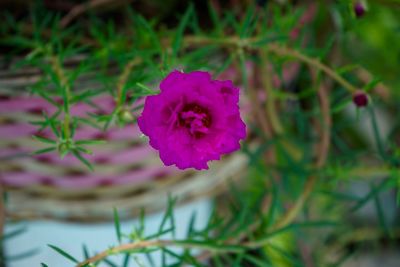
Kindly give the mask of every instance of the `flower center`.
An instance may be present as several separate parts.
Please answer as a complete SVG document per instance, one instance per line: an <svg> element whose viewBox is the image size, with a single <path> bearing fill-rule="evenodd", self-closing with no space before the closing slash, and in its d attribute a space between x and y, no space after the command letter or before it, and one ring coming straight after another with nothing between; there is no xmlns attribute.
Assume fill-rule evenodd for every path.
<svg viewBox="0 0 400 267"><path fill-rule="evenodd" d="M198 105L199 104L191 103L185 105L179 114L179 125L187 128L190 134L196 138L200 138L204 136L208 131L211 124L211 117L209 111L205 108Z"/></svg>

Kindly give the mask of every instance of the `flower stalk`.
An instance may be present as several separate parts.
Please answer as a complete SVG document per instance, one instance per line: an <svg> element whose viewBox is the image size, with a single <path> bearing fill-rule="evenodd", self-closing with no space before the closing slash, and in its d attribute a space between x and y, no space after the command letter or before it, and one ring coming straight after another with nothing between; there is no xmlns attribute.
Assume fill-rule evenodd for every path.
<svg viewBox="0 0 400 267"><path fill-rule="evenodd" d="M269 52L282 56L291 57L309 65L323 72L345 88L350 93L356 92L357 88L347 81L333 70L333 69L319 61L319 60L308 56L304 54L297 50L288 47L278 43L272 42L265 45L267 46L264 48ZM261 41L258 37L254 37L242 39L236 36L232 36L222 39L218 39L196 36L189 36L185 38L186 45L204 45L211 44L220 45L224 47L236 47L253 51L262 50L263 48L257 46L257 43Z"/></svg>
<svg viewBox="0 0 400 267"><path fill-rule="evenodd" d="M271 124L273 130L276 135L282 135L284 131L277 114L276 100L272 83L272 80L270 72L267 68L269 60L267 59L268 55L266 50L260 50L261 68L262 76L261 74L262 80L262 85L266 92L266 101L265 106L267 115Z"/></svg>
<svg viewBox="0 0 400 267"><path fill-rule="evenodd" d="M350 93L356 92L357 88L355 87L338 74L332 69L326 65L320 62L318 59L312 58L296 50L289 48L289 47L271 43L268 47L268 51L278 54L278 55L292 57L313 67L318 70L323 72L344 87Z"/></svg>
<svg viewBox="0 0 400 267"><path fill-rule="evenodd" d="M70 124L70 117L71 119L70 110L70 103L71 95L70 86L67 79L59 58L55 55L51 55L50 58L51 65L54 72L60 83L61 88L63 91L63 102L64 100L63 107L64 116L63 123L63 130L64 138L68 144L68 139L69 141L71 137Z"/></svg>
<svg viewBox="0 0 400 267"><path fill-rule="evenodd" d="M116 86L117 90L117 94L115 99L116 107L117 110L121 108L124 105L123 100L126 96L123 94L124 90L124 86L125 86L128 80L129 76L132 71L133 67L136 66L142 62L142 60L138 57L134 57L126 64L121 74L118 79Z"/></svg>

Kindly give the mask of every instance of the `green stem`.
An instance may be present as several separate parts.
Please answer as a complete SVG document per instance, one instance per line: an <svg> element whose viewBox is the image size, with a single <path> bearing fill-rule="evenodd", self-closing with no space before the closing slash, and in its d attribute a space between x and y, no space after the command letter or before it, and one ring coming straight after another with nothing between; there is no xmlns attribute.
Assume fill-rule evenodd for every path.
<svg viewBox="0 0 400 267"><path fill-rule="evenodd" d="M118 79L117 86L116 84L117 90L117 95L115 100L116 106L117 109L121 107L124 103L123 102L123 97L125 97L123 93L124 89L124 87L134 66L139 64L143 61L139 58L135 57L136 58L131 59L125 66L121 74Z"/></svg>
<svg viewBox="0 0 400 267"><path fill-rule="evenodd" d="M63 69L61 64L59 58L53 55L50 57L50 61L52 65L53 70L55 73L60 82L61 86L64 91L64 107L63 105L64 113L63 128L65 140L71 138L70 133L70 117L71 119L70 110L70 104L69 102L71 98L70 86L69 85Z"/></svg>
<svg viewBox="0 0 400 267"><path fill-rule="evenodd" d="M262 80L263 86L266 92L266 107L267 115L271 124L272 128L275 133L276 134L281 135L284 131L277 114L276 109L276 105L275 99L276 99L273 88L271 74L267 68L268 64L267 54L266 51L261 50L260 53L261 62L262 76Z"/></svg>
<svg viewBox="0 0 400 267"><path fill-rule="evenodd" d="M191 241L193 242L182 240L143 240L136 242L123 244L104 251L97 254L92 257L87 259L84 261L77 264L77 267L81 267L86 266L91 263L95 263L100 261L106 258L111 255L129 252L135 250L154 247L158 248L169 247L179 247L187 249L190 248L200 248L205 249L210 251L227 252L238 252L243 251L244 247L228 245L224 246L218 246L211 244L203 244L199 242Z"/></svg>
<svg viewBox="0 0 400 267"><path fill-rule="evenodd" d="M318 59L312 58L303 54L296 50L291 49L285 46L279 45L272 43L266 48L271 52L275 53L282 56L287 56L292 57L309 65L323 72L334 80L340 84L347 90L351 93L353 93L358 89L348 82L342 77L339 75L332 69L326 65L320 62Z"/></svg>
<svg viewBox="0 0 400 267"><path fill-rule="evenodd" d="M342 77L336 73L333 69L319 61L319 60L308 56L304 54L297 50L292 49L288 47L277 43L271 42L272 43L266 44L265 49L269 52L282 56L286 56L291 57L307 64L323 72L345 88L347 90L351 93L353 93L358 89L348 82ZM261 49L260 47L256 47L255 44L260 41L258 37L247 38L241 39L237 36L233 36L222 39L209 38L200 36L187 36L184 43L187 45L200 45L215 44L232 48L237 48L250 50L255 51Z"/></svg>

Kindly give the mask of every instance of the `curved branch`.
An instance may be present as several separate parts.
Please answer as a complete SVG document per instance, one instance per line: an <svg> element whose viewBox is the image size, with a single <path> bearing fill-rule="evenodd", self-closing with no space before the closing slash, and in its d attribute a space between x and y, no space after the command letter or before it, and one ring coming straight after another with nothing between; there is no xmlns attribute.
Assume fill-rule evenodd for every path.
<svg viewBox="0 0 400 267"><path fill-rule="evenodd" d="M204 244L194 241L190 242L185 240L141 240L136 242L123 244L104 251L97 254L81 262L75 266L80 267L86 266L91 263L95 263L100 261L106 258L111 255L117 254L134 250L148 248L152 247L156 247L160 248L169 246L173 247L190 248L201 248L205 249L209 251L230 252L234 252L243 251L243 248L226 244L227 245L222 244L217 246Z"/></svg>
<svg viewBox="0 0 400 267"><path fill-rule="evenodd" d="M292 57L320 70L344 87L347 90L351 93L355 92L358 89L355 87L338 74L332 69L326 65L322 63L317 59L309 57L303 54L296 50L283 46L273 43L272 43L266 48L270 51L279 55Z"/></svg>
<svg viewBox="0 0 400 267"><path fill-rule="evenodd" d="M70 10L70 12L61 19L60 24L61 28L64 28L69 24L77 17L81 15L87 11L93 8L95 8L108 4L115 4L112 2L118 2L118 1L112 0L92 0L77 5ZM123 3L123 4L131 2L133 0L127 0L123 1L119 1Z"/></svg>
<svg viewBox="0 0 400 267"><path fill-rule="evenodd" d="M291 57L307 64L323 72L345 88L347 90L351 93L353 93L358 89L334 71L333 69L319 61L318 59L310 57L302 53L297 50L290 48L284 45L279 44L275 42L270 43L266 44L266 50L281 56L286 56ZM203 45L212 44L236 48L241 49L246 49L254 51L262 48L253 46L260 41L259 38L254 38L241 39L237 36L233 36L222 39L217 39L198 36L188 36L184 38L186 45Z"/></svg>

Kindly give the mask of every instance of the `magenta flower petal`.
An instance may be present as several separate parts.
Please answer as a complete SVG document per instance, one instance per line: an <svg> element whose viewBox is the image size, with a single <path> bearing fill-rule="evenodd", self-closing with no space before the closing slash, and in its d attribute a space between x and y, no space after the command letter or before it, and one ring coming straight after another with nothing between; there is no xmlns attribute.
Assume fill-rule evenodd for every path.
<svg viewBox="0 0 400 267"><path fill-rule="evenodd" d="M149 137L150 145L159 152L160 157L166 166L175 165L180 169L193 168L200 170L209 168L207 163L212 160L219 160L222 154L226 154L240 149L240 141L246 138L246 126L240 117L239 106L239 89L235 87L231 81L224 81L212 80L210 73L199 71L188 73L173 71L161 82L160 87L161 92L157 95L147 97L142 114L138 119L138 125L142 132Z"/></svg>

